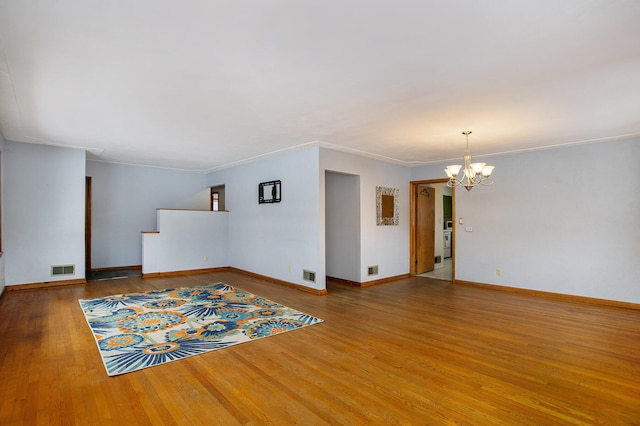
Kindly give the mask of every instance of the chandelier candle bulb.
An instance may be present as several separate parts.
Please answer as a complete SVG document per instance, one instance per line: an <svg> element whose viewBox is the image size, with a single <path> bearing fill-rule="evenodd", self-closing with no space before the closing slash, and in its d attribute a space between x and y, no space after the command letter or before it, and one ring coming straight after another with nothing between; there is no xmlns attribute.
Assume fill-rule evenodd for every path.
<svg viewBox="0 0 640 426"><path fill-rule="evenodd" d="M495 166L486 165L486 163L471 163L471 156L469 148L468 136L473 132L469 131L465 131L461 133L466 136L466 146L464 158L464 166L462 178L458 180L458 175L463 166L459 165L450 165L446 167L445 172L448 178L447 186L451 187L460 186L464 186L469 192L475 185L490 185L494 182L489 178Z"/></svg>
<svg viewBox="0 0 640 426"><path fill-rule="evenodd" d="M482 170L482 175L486 178L488 178L491 174L494 168L494 166L484 166Z"/></svg>
<svg viewBox="0 0 640 426"><path fill-rule="evenodd" d="M470 165L473 170L475 175L476 175L480 174L485 166L485 163L474 163Z"/></svg>
<svg viewBox="0 0 640 426"><path fill-rule="evenodd" d="M452 177L456 177L462 167L461 165L449 165L445 170L445 171L450 178Z"/></svg>

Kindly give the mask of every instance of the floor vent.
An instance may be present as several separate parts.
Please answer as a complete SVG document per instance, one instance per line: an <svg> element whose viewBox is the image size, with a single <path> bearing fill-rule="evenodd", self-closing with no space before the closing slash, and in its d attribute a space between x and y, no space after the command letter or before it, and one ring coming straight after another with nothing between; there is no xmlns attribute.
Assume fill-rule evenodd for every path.
<svg viewBox="0 0 640 426"><path fill-rule="evenodd" d="M435 256L434 260L436 264L441 263L442 263L442 259L441 256Z"/></svg>
<svg viewBox="0 0 640 426"><path fill-rule="evenodd" d="M368 274L369 276L374 275L378 275L378 265L373 265L375 266L369 266L368 269Z"/></svg>
<svg viewBox="0 0 640 426"><path fill-rule="evenodd" d="M312 271L304 270L303 271L303 280L316 283L315 282L316 278L316 273Z"/></svg>
<svg viewBox="0 0 640 426"><path fill-rule="evenodd" d="M75 265L52 265L51 268L51 276L71 275L75 275Z"/></svg>

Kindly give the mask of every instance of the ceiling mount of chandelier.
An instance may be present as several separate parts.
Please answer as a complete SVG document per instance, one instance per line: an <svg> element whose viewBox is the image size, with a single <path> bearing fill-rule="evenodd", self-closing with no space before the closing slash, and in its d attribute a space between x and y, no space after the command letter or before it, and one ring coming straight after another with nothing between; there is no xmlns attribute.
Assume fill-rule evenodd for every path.
<svg viewBox="0 0 640 426"><path fill-rule="evenodd" d="M466 148L464 158L464 169L462 165L450 165L446 167L445 172L449 178L447 186L451 187L458 186L464 186L469 192L475 185L489 185L493 184L493 180L489 179L495 166L490 166L483 163L471 163L471 156L469 148L468 136L473 132L469 131L463 131L462 134L466 136Z"/></svg>

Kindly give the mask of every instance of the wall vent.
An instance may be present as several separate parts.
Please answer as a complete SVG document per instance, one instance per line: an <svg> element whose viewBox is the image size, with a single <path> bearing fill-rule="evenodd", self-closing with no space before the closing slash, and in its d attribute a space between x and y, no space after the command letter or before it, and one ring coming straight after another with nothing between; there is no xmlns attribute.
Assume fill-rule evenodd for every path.
<svg viewBox="0 0 640 426"><path fill-rule="evenodd" d="M75 265L52 265L51 268L51 276L71 275L75 275Z"/></svg>
<svg viewBox="0 0 640 426"><path fill-rule="evenodd" d="M303 271L303 280L316 283L315 282L316 278L316 273L312 271L304 270Z"/></svg>
<svg viewBox="0 0 640 426"><path fill-rule="evenodd" d="M374 275L378 275L378 265L368 266L368 274L369 276Z"/></svg>

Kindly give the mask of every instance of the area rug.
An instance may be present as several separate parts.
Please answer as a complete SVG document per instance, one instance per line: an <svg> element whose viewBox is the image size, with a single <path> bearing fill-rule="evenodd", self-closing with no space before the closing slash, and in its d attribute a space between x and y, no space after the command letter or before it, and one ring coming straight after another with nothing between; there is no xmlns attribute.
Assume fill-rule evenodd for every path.
<svg viewBox="0 0 640 426"><path fill-rule="evenodd" d="M320 319L223 283L194 286L78 300L92 331L108 375L114 376L177 360L319 323Z"/></svg>

